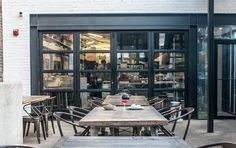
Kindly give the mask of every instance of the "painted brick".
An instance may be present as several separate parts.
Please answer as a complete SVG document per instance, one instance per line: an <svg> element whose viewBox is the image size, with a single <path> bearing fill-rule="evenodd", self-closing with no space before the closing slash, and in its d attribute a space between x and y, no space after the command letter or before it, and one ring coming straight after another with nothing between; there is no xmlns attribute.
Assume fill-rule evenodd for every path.
<svg viewBox="0 0 236 148"><path fill-rule="evenodd" d="M2 34L3 36L2 31L2 0L0 0L0 82L4 81L3 80L3 45Z"/></svg>
<svg viewBox="0 0 236 148"><path fill-rule="evenodd" d="M3 48L4 52L3 57L4 69L4 73L3 75L4 81L19 81L23 83L23 88L24 94L30 94L30 42L29 19L29 14L68 13L111 13L207 13L207 0L56 0L32 0L28 1L16 0L3 0ZM236 0L215 0L215 13L236 13ZM17 38L12 35L12 30L16 28L20 30L20 34ZM18 17L19 12L23 12L23 17Z"/></svg>

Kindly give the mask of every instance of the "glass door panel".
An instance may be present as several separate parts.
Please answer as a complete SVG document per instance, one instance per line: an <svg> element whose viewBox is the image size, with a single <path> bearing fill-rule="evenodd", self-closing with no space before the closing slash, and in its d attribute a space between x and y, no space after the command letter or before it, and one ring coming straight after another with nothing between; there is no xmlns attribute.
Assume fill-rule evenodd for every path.
<svg viewBox="0 0 236 148"><path fill-rule="evenodd" d="M235 116L236 114L236 44L217 44L217 115L220 116Z"/></svg>
<svg viewBox="0 0 236 148"><path fill-rule="evenodd" d="M62 33L42 33L41 36L41 58L41 64L42 69L40 70L41 72L41 90L42 94L46 94L57 97L57 99L55 99L55 106L57 106L57 108L64 108L68 106L69 105L74 105L74 69L74 48L73 44L74 38L74 34L72 33L66 33L60 32Z"/></svg>
<svg viewBox="0 0 236 148"><path fill-rule="evenodd" d="M79 71L80 85L79 90L82 107L87 107L89 104L88 99L91 97L96 97L103 98L107 95L112 91L112 79L111 63L112 65L111 58L111 52L112 54L111 45L111 41L110 37L111 37L110 33L90 32L86 33L80 33L79 36L79 59L80 67Z"/></svg>
<svg viewBox="0 0 236 148"><path fill-rule="evenodd" d="M173 31L168 31L164 32L155 32L154 35L154 39L153 62L153 67L152 67L154 75L153 76L154 80L153 85L154 92L154 96L162 97L167 99L168 101L166 102L173 101L180 101L184 99L184 94L186 90L185 84L186 82L186 77L187 61L185 60L187 55L186 42L187 35L185 32Z"/></svg>

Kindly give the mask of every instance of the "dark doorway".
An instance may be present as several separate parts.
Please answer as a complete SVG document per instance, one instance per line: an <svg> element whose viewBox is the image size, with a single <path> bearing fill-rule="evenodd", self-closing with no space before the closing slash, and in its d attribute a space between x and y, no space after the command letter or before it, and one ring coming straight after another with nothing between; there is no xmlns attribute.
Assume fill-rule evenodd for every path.
<svg viewBox="0 0 236 148"><path fill-rule="evenodd" d="M217 89L216 93L217 98L216 109L216 114L218 118L235 118L236 116L236 41L232 40L230 41L216 41L215 47L216 49L216 71Z"/></svg>

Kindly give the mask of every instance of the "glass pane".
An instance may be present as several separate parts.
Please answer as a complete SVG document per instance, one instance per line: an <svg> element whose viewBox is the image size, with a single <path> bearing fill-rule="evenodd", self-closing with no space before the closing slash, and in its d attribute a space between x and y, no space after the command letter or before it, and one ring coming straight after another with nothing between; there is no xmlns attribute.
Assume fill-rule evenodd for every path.
<svg viewBox="0 0 236 148"><path fill-rule="evenodd" d="M128 89L139 89L148 88L148 77L147 72L121 72L119 73L118 74L118 88L119 90Z"/></svg>
<svg viewBox="0 0 236 148"><path fill-rule="evenodd" d="M131 94L141 96L146 96L144 97L148 98L148 90L146 91L139 91L131 90Z"/></svg>
<svg viewBox="0 0 236 148"><path fill-rule="evenodd" d="M73 73L44 73L43 76L43 83L44 89L73 89Z"/></svg>
<svg viewBox="0 0 236 148"><path fill-rule="evenodd" d="M90 97L95 97L104 98L108 95L110 95L110 92L103 92L99 91L97 92L81 92L80 94L81 102L81 106L84 108L90 107L91 103L90 105L90 102L87 100L90 99Z"/></svg>
<svg viewBox="0 0 236 148"><path fill-rule="evenodd" d="M84 33L80 34L80 50L110 50L110 34L108 33Z"/></svg>
<svg viewBox="0 0 236 148"><path fill-rule="evenodd" d="M147 69L148 67L148 53L118 53L117 56L117 63L118 69Z"/></svg>
<svg viewBox="0 0 236 148"><path fill-rule="evenodd" d="M158 49L163 50L163 49L178 50L185 49L186 47L185 42L184 33L155 33L154 38L155 36L155 49Z"/></svg>
<svg viewBox="0 0 236 148"><path fill-rule="evenodd" d="M43 54L43 70L70 70L68 69L72 70L73 68L73 54L65 53L63 54Z"/></svg>
<svg viewBox="0 0 236 148"><path fill-rule="evenodd" d="M169 103L170 104L171 101L178 101L182 102L184 99L184 91L155 91L154 96L161 98L167 99L165 100L165 104L167 107Z"/></svg>
<svg viewBox="0 0 236 148"><path fill-rule="evenodd" d="M185 54L181 53L155 53L154 56L154 68L157 69L173 69L184 68L185 64Z"/></svg>
<svg viewBox="0 0 236 148"><path fill-rule="evenodd" d="M230 25L226 26L224 26L214 27L214 38L221 39L235 39L236 37L236 26Z"/></svg>
<svg viewBox="0 0 236 148"><path fill-rule="evenodd" d="M104 72L104 73L101 72L97 73L92 73L88 72L86 73L81 73L80 78L80 89L111 89L111 73Z"/></svg>
<svg viewBox="0 0 236 148"><path fill-rule="evenodd" d="M143 50L148 49L147 40L148 36L147 33L136 33L130 32L128 33L118 33L118 50Z"/></svg>
<svg viewBox="0 0 236 148"><path fill-rule="evenodd" d="M106 70L111 69L110 57L110 53L81 53L80 56L80 69L83 70Z"/></svg>
<svg viewBox="0 0 236 148"><path fill-rule="evenodd" d="M65 108L69 105L70 106L75 106L74 99L74 94L73 92L59 91L49 91L51 92L44 91L43 94L45 95L54 96L57 98L52 101L54 101L53 104L54 108Z"/></svg>
<svg viewBox="0 0 236 148"><path fill-rule="evenodd" d="M218 51L217 60L217 106L217 114L220 116L235 116L236 114L236 87L236 44L219 44L217 47Z"/></svg>
<svg viewBox="0 0 236 148"><path fill-rule="evenodd" d="M185 88L185 77L184 72L156 72L154 76L154 84L155 88L163 89L174 88Z"/></svg>
<svg viewBox="0 0 236 148"><path fill-rule="evenodd" d="M202 28L198 28L198 32L197 37L198 35L197 41L198 39L197 50L197 63L197 72L198 76L197 83L197 93L198 111L198 118L201 119L207 119L207 92L208 94L207 83L208 79L207 78L208 72L207 67L208 69L208 65L207 60L208 62L207 55L207 28L205 27L200 27Z"/></svg>
<svg viewBox="0 0 236 148"><path fill-rule="evenodd" d="M73 34L43 34L43 50L47 50L60 51L72 51L73 49Z"/></svg>

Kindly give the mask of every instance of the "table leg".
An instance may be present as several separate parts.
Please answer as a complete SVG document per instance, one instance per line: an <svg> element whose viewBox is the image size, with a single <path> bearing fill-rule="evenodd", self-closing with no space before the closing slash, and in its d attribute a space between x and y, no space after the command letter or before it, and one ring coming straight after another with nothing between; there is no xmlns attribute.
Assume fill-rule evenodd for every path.
<svg viewBox="0 0 236 148"><path fill-rule="evenodd" d="M91 136L98 136L98 134L99 128L97 127L92 126L91 128L90 126Z"/></svg>
<svg viewBox="0 0 236 148"><path fill-rule="evenodd" d="M157 126L152 126L150 127L151 135L152 136L158 136L158 130L159 130Z"/></svg>

